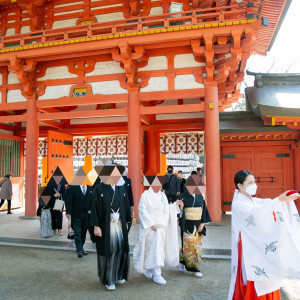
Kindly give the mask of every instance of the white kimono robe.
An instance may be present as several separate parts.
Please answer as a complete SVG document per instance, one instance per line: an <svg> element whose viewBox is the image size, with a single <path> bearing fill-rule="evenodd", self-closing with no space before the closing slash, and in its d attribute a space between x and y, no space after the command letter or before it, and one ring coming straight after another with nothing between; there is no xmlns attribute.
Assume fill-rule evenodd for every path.
<svg viewBox="0 0 300 300"><path fill-rule="evenodd" d="M278 198L273 199L247 198L236 189L232 204L232 246L231 283L228 298L228 300L232 299L234 291L237 273L238 257L238 248L239 236L241 233L242 247L242 269L244 285L249 281L254 281L254 285L258 296L264 295L272 292L280 288L281 280L286 279L296 279L300 280L300 219L295 205L293 201L287 204L279 201Z"/></svg>
<svg viewBox="0 0 300 300"><path fill-rule="evenodd" d="M179 262L179 248L178 241L177 218L177 203L169 204L166 195L160 191L156 194L151 188L142 194L139 205L139 211L140 227L136 245L133 252L133 264L136 271L142 273L146 270L151 270L159 267L163 267L165 263L170 266L177 266ZM160 226L157 231L153 231L151 227L156 224Z"/></svg>

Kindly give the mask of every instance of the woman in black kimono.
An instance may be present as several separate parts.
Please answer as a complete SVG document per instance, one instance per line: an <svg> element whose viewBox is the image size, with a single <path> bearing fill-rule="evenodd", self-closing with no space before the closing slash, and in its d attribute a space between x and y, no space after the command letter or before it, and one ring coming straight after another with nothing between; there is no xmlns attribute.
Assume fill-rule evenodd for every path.
<svg viewBox="0 0 300 300"><path fill-rule="evenodd" d="M93 193L90 209L90 219L89 224L94 227L95 240L97 249L98 275L102 284L104 284L108 290L115 290L115 284L120 283L121 284L128 280L130 260L128 237L128 229L131 222L131 213L126 191L124 186L120 186L105 184L103 181L97 185ZM106 184L109 180L105 180Z"/></svg>
<svg viewBox="0 0 300 300"><path fill-rule="evenodd" d="M205 225L211 222L211 219L201 192L204 187L199 185L200 183L200 179L198 175L192 175L187 180L184 193L179 195L178 199L183 201L184 206L180 222L182 242L182 248L180 252L180 259L179 270L183 272L186 271L193 272L193 275L199 278L203 276L200 271L202 248L202 236L206 234L206 230Z"/></svg>

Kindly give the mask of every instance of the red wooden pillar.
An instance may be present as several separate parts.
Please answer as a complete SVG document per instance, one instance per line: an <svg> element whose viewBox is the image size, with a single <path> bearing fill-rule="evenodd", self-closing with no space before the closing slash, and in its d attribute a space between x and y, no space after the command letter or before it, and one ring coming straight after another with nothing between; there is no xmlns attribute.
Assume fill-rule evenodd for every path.
<svg viewBox="0 0 300 300"><path fill-rule="evenodd" d="M161 173L161 156L160 139L160 134L159 132L155 132L156 146L156 167L157 173Z"/></svg>
<svg viewBox="0 0 300 300"><path fill-rule="evenodd" d="M205 158L206 170L206 196L208 209L213 222L221 222L221 177L220 154L219 127L219 120L218 97L218 89L216 83L207 83L205 86L205 152L206 160Z"/></svg>
<svg viewBox="0 0 300 300"><path fill-rule="evenodd" d="M38 148L39 126L37 118L36 98L32 98L27 100L27 112L26 135L26 155L25 178L25 217L32 217L36 216L37 205L38 199Z"/></svg>
<svg viewBox="0 0 300 300"><path fill-rule="evenodd" d="M146 174L156 175L161 172L160 171L160 144L159 133L154 131L145 131L146 143L145 163L145 167L148 173Z"/></svg>
<svg viewBox="0 0 300 300"><path fill-rule="evenodd" d="M141 178L142 170L142 160L141 137L141 119L140 110L139 93L138 89L128 89L128 177L131 179L134 202L135 216L138 217L138 205L140 198L141 194L142 176Z"/></svg>

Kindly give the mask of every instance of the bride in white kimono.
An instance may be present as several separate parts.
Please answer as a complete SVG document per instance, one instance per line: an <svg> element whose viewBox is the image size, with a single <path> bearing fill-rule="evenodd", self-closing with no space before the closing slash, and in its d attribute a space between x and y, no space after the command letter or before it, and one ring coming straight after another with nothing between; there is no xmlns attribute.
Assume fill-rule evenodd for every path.
<svg viewBox="0 0 300 300"><path fill-rule="evenodd" d="M176 267L179 262L179 253L177 221L178 205L182 205L182 200L169 205L166 195L161 190L162 183L164 180L164 176L148 176L144 178L144 186L150 186L150 188L143 193L141 197L138 209L139 211L140 227L136 245L133 254L133 264L136 271L143 274L150 279L152 278L154 282L161 285L165 285L166 281L161 275L161 269L165 263L170 266Z"/></svg>
<svg viewBox="0 0 300 300"><path fill-rule="evenodd" d="M280 290L281 280L287 278L300 280L300 240L299 236L300 228L300 223L299 215L293 200L297 199L300 194L293 195L288 197L286 192L274 199L263 199L251 197L256 194L257 187L255 183L255 177L248 171L238 171L235 176L234 181L237 188L235 192L232 204L232 250L231 283L228 298L228 300L257 299L271 299L275 300L280 299Z"/></svg>

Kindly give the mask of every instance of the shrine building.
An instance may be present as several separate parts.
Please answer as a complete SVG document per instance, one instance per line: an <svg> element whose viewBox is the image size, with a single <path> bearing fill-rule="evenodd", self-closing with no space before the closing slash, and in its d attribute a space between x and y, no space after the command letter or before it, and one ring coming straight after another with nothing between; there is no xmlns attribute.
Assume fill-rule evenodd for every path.
<svg viewBox="0 0 300 300"><path fill-rule="evenodd" d="M240 169L247 169L253 172L259 183L258 195L272 197L288 189L300 189L300 145L299 75L254 74L256 86L246 89L247 112L224 112L239 100L247 60L252 53L265 55L272 45L291 1L286 0L160 0L0 0L0 178L8 171L13 171L14 197L12 207L22 207L25 194L25 216L36 216L39 168L42 169L42 185L50 178L58 165L70 183L74 177L73 166L82 158L86 167L101 157L119 156L128 162L128 175L131 179L136 211L142 190L142 174L165 174L168 155L184 155L186 170L191 166L192 156L203 152L206 181L206 201L214 223L221 221L221 212L230 211L233 192L233 174Z"/></svg>

